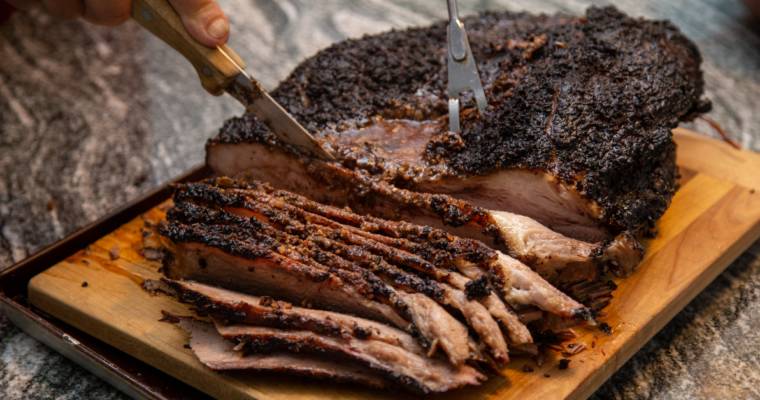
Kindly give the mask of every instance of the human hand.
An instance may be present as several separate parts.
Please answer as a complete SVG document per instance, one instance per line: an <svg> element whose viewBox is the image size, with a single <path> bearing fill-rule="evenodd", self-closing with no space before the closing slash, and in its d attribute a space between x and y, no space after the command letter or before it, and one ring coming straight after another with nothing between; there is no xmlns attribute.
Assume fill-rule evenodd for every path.
<svg viewBox="0 0 760 400"><path fill-rule="evenodd" d="M89 22L100 25L113 26L120 25L131 17L132 0L4 0L19 10L29 11L43 6L54 18L66 21L81 18ZM184 26L192 37L202 44L211 47L225 44L229 37L229 22L225 14L214 0L167 0L180 16Z"/></svg>

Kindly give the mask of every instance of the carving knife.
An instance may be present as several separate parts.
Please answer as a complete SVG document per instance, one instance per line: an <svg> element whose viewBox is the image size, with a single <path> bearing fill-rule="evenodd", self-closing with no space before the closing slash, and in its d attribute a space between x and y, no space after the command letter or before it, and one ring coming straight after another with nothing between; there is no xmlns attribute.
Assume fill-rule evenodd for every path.
<svg viewBox="0 0 760 400"><path fill-rule="evenodd" d="M281 141L308 149L318 157L329 160L335 160L334 156L321 146L319 142L261 87L256 80L247 75L243 69L246 64L226 45L213 48L204 46L193 39L185 29L178 14L166 0L133 0L132 18L157 37L167 43L185 57L195 68L200 78L203 88L213 95L218 96L226 92L239 101L254 115L267 126Z"/></svg>

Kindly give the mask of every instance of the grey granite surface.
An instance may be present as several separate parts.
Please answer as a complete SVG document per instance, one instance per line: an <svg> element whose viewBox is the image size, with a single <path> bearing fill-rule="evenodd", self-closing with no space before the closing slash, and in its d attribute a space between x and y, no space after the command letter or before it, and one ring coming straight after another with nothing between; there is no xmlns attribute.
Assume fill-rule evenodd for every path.
<svg viewBox="0 0 760 400"><path fill-rule="evenodd" d="M116 28L97 27L80 22L57 22L41 12L17 13L0 26L0 269L10 266L203 160L203 143L228 118L243 111L239 105L227 98L209 98L199 85L193 70L178 54L131 22ZM661 399L760 399L760 241L749 249L595 393L594 399L656 398ZM398 0L221 0L222 7L229 12L232 28L231 47L248 62L246 69L270 89L304 58L340 39L427 23L446 15L445 0L402 1ZM665 2L657 0L622 0L612 2L631 15L672 20L699 45L703 55L708 94L716 104L712 116L745 147L760 151L760 63L760 23L750 18L738 0L696 0ZM81 399L125 398L121 393L20 331L0 314L0 398ZM580 0L460 0L462 15L484 10L582 13L592 2ZM715 133L701 121L686 127L710 135Z"/></svg>

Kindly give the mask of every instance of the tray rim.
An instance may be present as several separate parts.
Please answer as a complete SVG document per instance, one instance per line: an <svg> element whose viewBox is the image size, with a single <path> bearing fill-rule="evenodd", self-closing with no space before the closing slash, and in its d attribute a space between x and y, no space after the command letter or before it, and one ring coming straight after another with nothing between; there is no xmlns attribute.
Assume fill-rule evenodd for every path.
<svg viewBox="0 0 760 400"><path fill-rule="evenodd" d="M171 196L165 187L173 183L197 181L207 177L210 171L203 162L193 167L176 177L162 184L40 251L0 273L0 306L11 322L28 334L115 387L133 399L145 399L166 400L184 398L208 398L208 396L186 384L107 344L26 304L28 282L34 276L60 262L139 215L149 210ZM140 372L134 373L129 370L128 365L133 365L141 370L152 369L164 375L162 384L167 385L164 391L147 381ZM112 349L110 358L102 350ZM115 353L120 360L112 360Z"/></svg>

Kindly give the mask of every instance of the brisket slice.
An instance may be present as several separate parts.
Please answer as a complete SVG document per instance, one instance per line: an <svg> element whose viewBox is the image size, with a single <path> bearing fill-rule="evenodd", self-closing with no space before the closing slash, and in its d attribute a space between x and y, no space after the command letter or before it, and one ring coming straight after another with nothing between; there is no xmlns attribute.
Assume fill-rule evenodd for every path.
<svg viewBox="0 0 760 400"><path fill-rule="evenodd" d="M285 225L289 232L298 233L301 239L315 244L323 250L321 263L334 262L327 254L338 256L349 263L336 262L338 268L355 270L354 264L383 278L386 282L411 293L420 293L442 304L449 305L462 313L466 320L489 348L489 352L498 362L508 362L506 343L497 323L483 305L473 299L468 299L463 291L444 283L418 276L402 267L413 268L437 278L449 276L449 272L436 267L416 255L375 240L383 237L375 235L368 237L355 233L357 229L308 213L297 213L302 217L317 224L301 223L281 214L270 208L267 204L277 203L276 199L264 195L257 199L255 204L248 203L248 209L255 208L255 215L275 217L277 224ZM277 232L272 229L265 229L268 233L279 240L278 245L289 245L288 254L302 255L314 251L308 244L304 244L302 240ZM426 307L432 315L440 314L441 322L449 315L432 306ZM245 225L245 233L236 231L236 234L248 234L254 228L238 220L239 225ZM239 207L231 212L246 214ZM466 335L465 329L460 327L461 335ZM437 323L429 329L439 329ZM453 326L449 323L440 326Z"/></svg>
<svg viewBox="0 0 760 400"><path fill-rule="evenodd" d="M710 101L703 99L704 84L699 51L671 22L631 18L612 7L590 7L582 17L489 12L463 19L489 102L489 109L479 114L470 98L464 98L460 133L447 132L445 21L428 27L394 31L338 43L301 63L271 94L305 126L335 150L341 166L395 186L423 192L449 194L487 209L527 215L561 234L594 242L613 237L625 229L633 232L652 226L667 208L677 188L679 174L675 162L675 144L670 131L681 121L710 110ZM258 179L284 185L304 180L289 167L301 163L308 170L321 168L278 141L263 124L249 114L228 121L216 138L209 141L207 162L217 173L233 176L248 169ZM330 182L316 182L303 185L325 192ZM372 198L343 198L343 202L371 202ZM271 149L287 149L284 153L262 158ZM251 143L263 144L260 148L239 147Z"/></svg>
<svg viewBox="0 0 760 400"><path fill-rule="evenodd" d="M476 302L463 302L464 295L460 292L440 286L435 282L420 282L420 277L401 271L395 271L395 276L388 282L399 288L393 294L402 300L410 314L416 330L432 344L430 351L434 352L437 345L450 355L453 362L458 364L471 357L470 351L479 353L477 346L468 340L467 328L434 303L434 299L444 304L454 303L458 300L458 305L477 332L482 333L482 338L495 358L502 362L508 361L506 344L498 326L484 307ZM267 248L271 251L281 253L294 261L322 269L326 267L330 270L340 273L360 275L380 288L384 284L379 281L373 271L357 268L352 264L338 263L325 252L314 254L314 248L305 245L295 238L284 238L285 234L269 236L261 233L273 233L271 227L255 219L249 221L223 213L219 213L189 204L180 203L179 206L169 212L167 217L175 222L202 222L204 229L224 237L231 238ZM364 250L356 248L351 252L356 258L362 254ZM238 225L210 225L224 221L228 223L235 221ZM373 265L386 264L383 259L375 259ZM414 292L424 291L430 298L424 295L418 296ZM324 241L319 238L309 238L313 241ZM320 258L319 262L310 256Z"/></svg>
<svg viewBox="0 0 760 400"><path fill-rule="evenodd" d="M478 301L485 306L494 318L498 321L504 332L505 337L509 339L510 345L519 344L531 343L533 340L529 331L526 326L522 324L512 308L506 305L499 297L488 280L486 275L475 265L466 261L461 261L462 269L474 272L473 279L465 278L464 275L454 272L450 273L450 282L454 285L465 291L470 296L470 291L476 286L484 286L478 290L486 294L478 297Z"/></svg>
<svg viewBox="0 0 760 400"><path fill-rule="evenodd" d="M363 280L346 281L331 273L306 266L272 252L264 251L249 243L242 242L209 232L198 226L169 225L163 229L164 241L170 255L164 262L164 273L168 278L195 280L224 287L246 293L255 293L300 303L304 301L343 312L361 315L404 328L408 324L403 317L409 318L402 300L395 299L388 304L372 296L376 291Z"/></svg>
<svg viewBox="0 0 760 400"><path fill-rule="evenodd" d="M530 341L528 333L508 307L494 303L495 297L476 302L463 298L469 281L493 276L500 295L505 296L515 308L536 305L547 311L556 313L569 324L593 323L593 314L549 284L516 260L502 257L499 253L476 241L456 238L444 232L425 227L358 216L332 207L319 205L292 194L279 191L268 194L264 185L248 185L246 189L240 189L238 184L228 179L217 179L212 183L223 184L226 188L203 183L174 186L176 207L168 213L169 220L189 224L202 223L208 229L211 224L227 224L236 227L218 232L223 235L252 235L264 232L281 243L295 248L274 249L290 255L308 256L318 259L321 264L354 270L354 263L381 275L398 273L390 282L401 286L414 287L417 291L440 301L454 294L459 297L460 309L481 307L470 315L482 320L469 319L476 330L480 334L503 340L489 325L486 312L498 320L514 343L525 343ZM436 277L452 286L436 284L433 280L421 281L414 275L401 270L405 267L414 268L419 273L426 273L431 278ZM454 279L446 268L461 269L459 264L467 261L478 271L468 271ZM190 201L252 217L250 220L186 203ZM333 263L336 254L353 263L348 266ZM278 229L303 237L304 242L293 241ZM347 251L344 243L352 241L362 244L362 248L353 248ZM303 243L319 244L321 254L314 254L313 247L303 246ZM415 320L417 327L426 326L436 330L437 324L429 325ZM368 252L377 251L387 258L366 256ZM320 223L317 227L310 227L309 221ZM263 221L280 227L274 230ZM304 209L317 212L322 215L310 213ZM401 267L388 264L401 263ZM386 268L394 269L389 274Z"/></svg>
<svg viewBox="0 0 760 400"><path fill-rule="evenodd" d="M212 323L195 320L191 318L178 318L177 325L190 334L190 345L194 353L203 364L216 371L241 370L277 372L313 378L342 382L353 382L377 388L386 388L395 387L394 383L381 374L376 372L369 368L357 363L345 360L330 360L318 354L296 354L285 351L247 354L235 349L233 343L227 341L221 336Z"/></svg>
<svg viewBox="0 0 760 400"><path fill-rule="evenodd" d="M373 240L377 243L361 242L366 247L383 247L379 251L396 262L442 280L447 280L447 268L461 268L461 261L468 261L480 269L480 275L470 271L464 276L470 279L477 279L487 271L490 282L513 307L535 305L568 321L593 323L593 313L549 284L537 274L515 259L506 256L474 240L458 238L440 230L402 222L394 222L368 216L360 216L347 211L314 202L289 192L274 190L267 185L256 182L244 184L225 178L218 178L209 183L197 183L175 185L175 202L189 200L217 205L233 212L246 214L242 210L249 210L247 215L265 219L273 223L281 223L289 229L300 229L292 224L294 217L331 227L340 229L340 237L349 240L354 236ZM263 202L274 205L269 208Z"/></svg>
<svg viewBox="0 0 760 400"><path fill-rule="evenodd" d="M470 366L454 366L444 359L427 357L425 352L407 333L367 320L342 314L295 307L281 301L244 295L192 282L182 282L163 279L181 300L191 302L200 312L207 313L217 324L217 329L228 341L238 345L233 349L245 353L266 353L286 351L306 354L315 353L335 355L351 364L356 363L370 368L409 389L418 392L442 391L467 384L477 384L486 378ZM185 319L164 313L164 319L176 322Z"/></svg>
<svg viewBox="0 0 760 400"><path fill-rule="evenodd" d="M477 349L468 337L466 328L430 299L422 295L397 291L378 280L367 281L361 275L344 270L331 270L314 263L307 265L268 249L264 245L241 240L202 224L186 225L174 222L160 231L171 256L164 259L164 272L168 278L193 280L220 286L233 290L256 295L265 295L299 304L311 304L315 307L358 315L379 321L389 323L413 333L432 354L438 345L445 351L453 364L460 365L470 358L482 359L480 355L472 353ZM292 256L301 255L282 249Z"/></svg>
<svg viewBox="0 0 760 400"><path fill-rule="evenodd" d="M643 258L644 254L642 246L627 232L620 233L616 238L607 240L604 244L594 244L572 239L551 230L530 218L506 212L491 212L492 221L499 231L509 254L529 265L545 279L558 285L583 279L588 280L598 280L608 267L616 276L625 277L630 275Z"/></svg>
<svg viewBox="0 0 760 400"><path fill-rule="evenodd" d="M487 378L468 365L456 367L443 360L416 355L396 346L380 341L346 339L321 335L308 331L287 331L274 328L243 325L225 325L215 319L216 328L224 339L236 344L237 349L258 353L266 353L274 351L288 351L296 353L317 354L330 358L336 357L353 361L385 375L388 379L409 390L422 394L445 391L467 385L476 385Z"/></svg>
<svg viewBox="0 0 760 400"><path fill-rule="evenodd" d="M275 300L269 297L258 297L235 292L191 281L176 281L163 278L162 281L168 285L178 299L191 304L204 313L227 324L243 324L275 328L283 330L304 330L327 336L349 339L353 338L380 341L397 346L417 355L426 355L425 350L407 333L392 327L369 320L345 314L294 306L286 302Z"/></svg>

